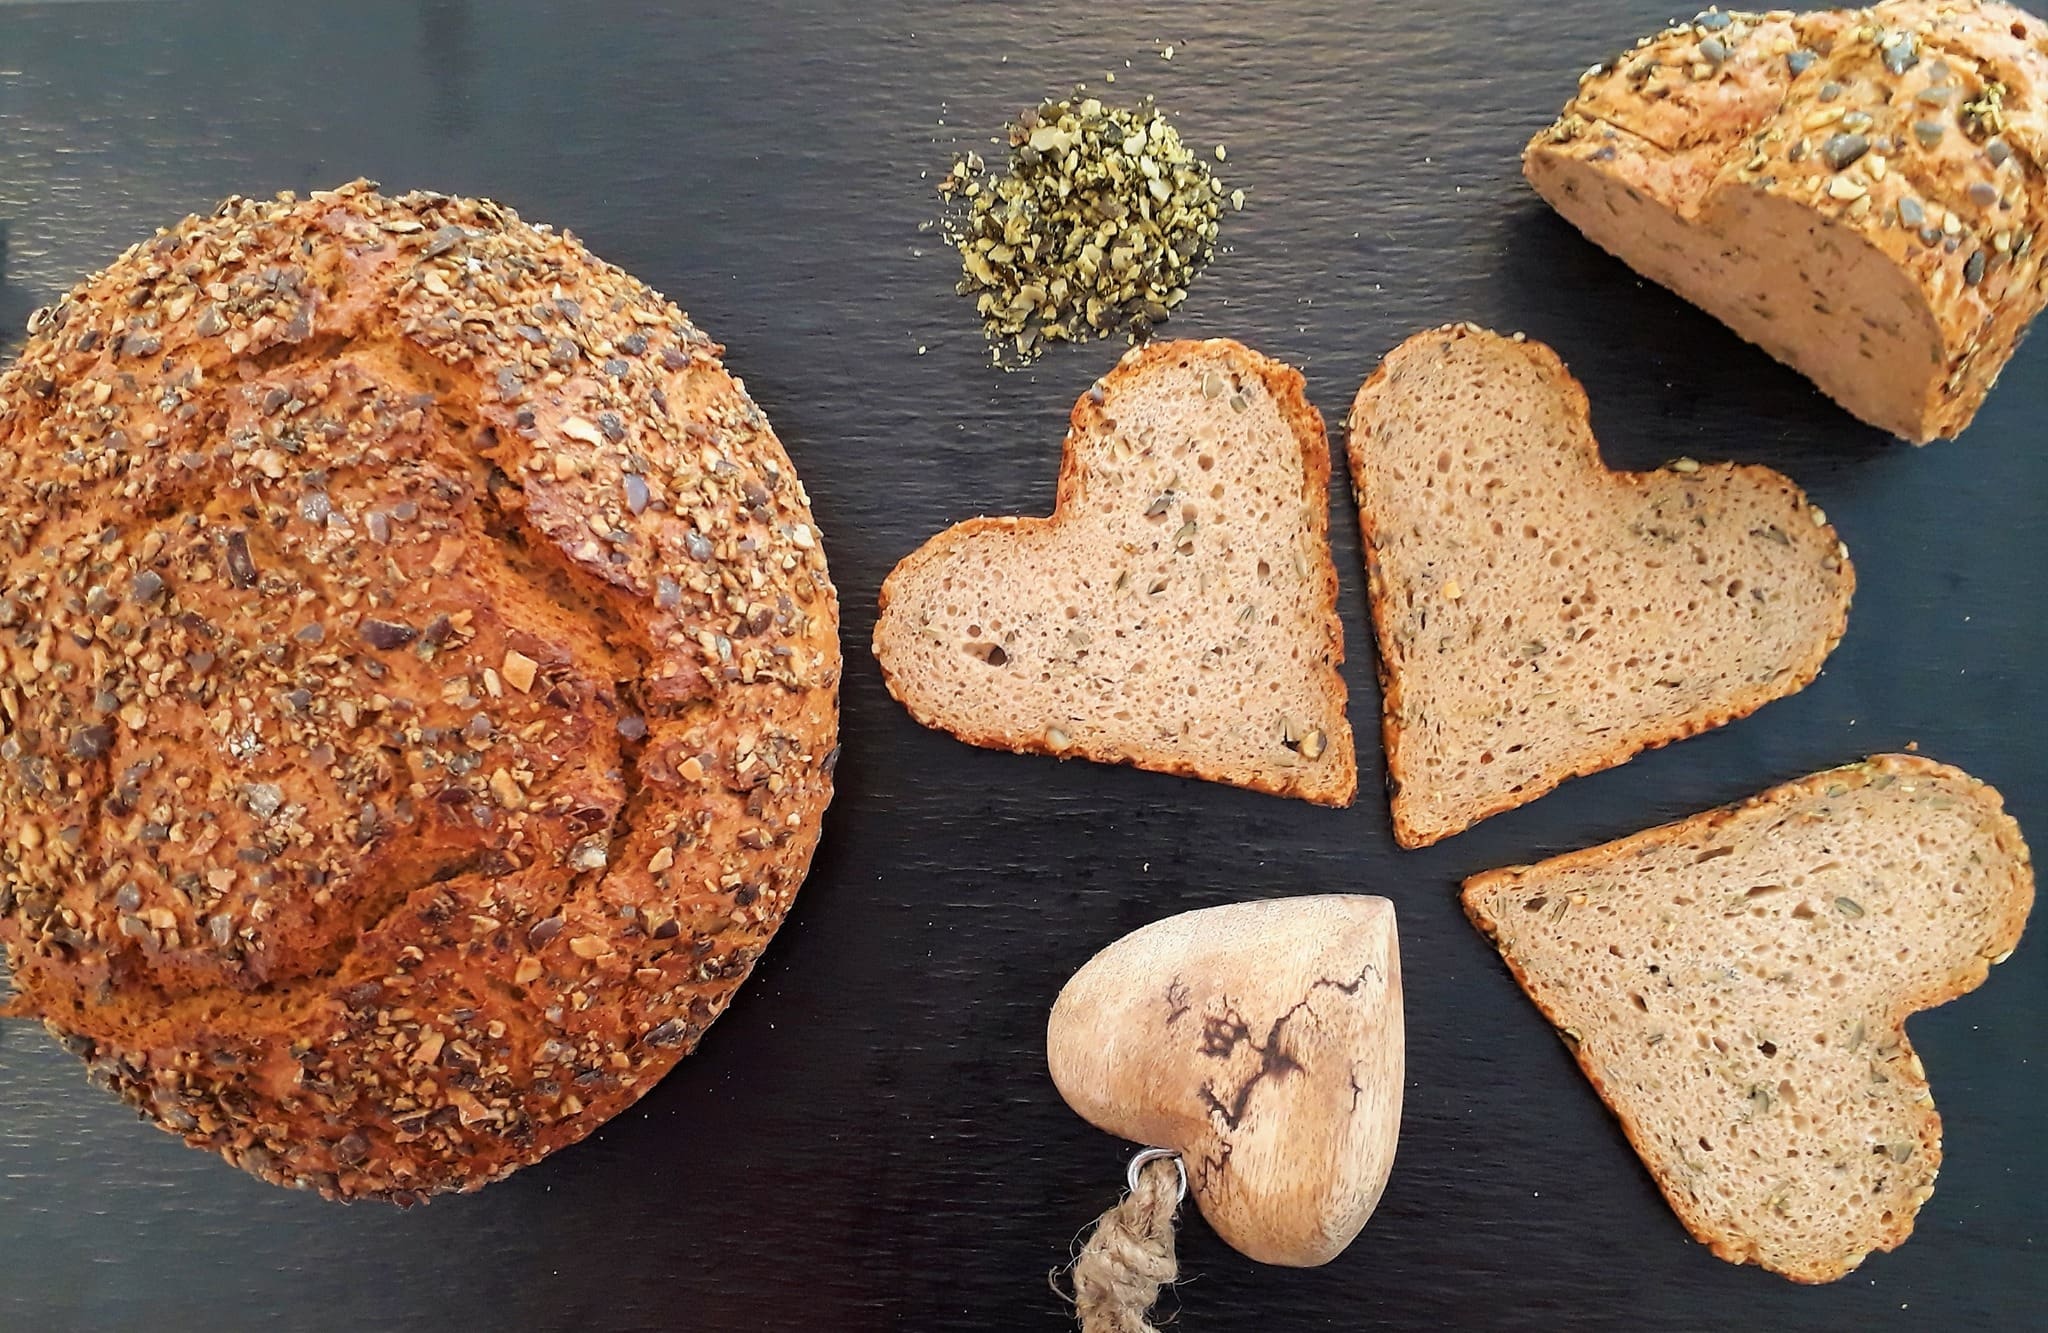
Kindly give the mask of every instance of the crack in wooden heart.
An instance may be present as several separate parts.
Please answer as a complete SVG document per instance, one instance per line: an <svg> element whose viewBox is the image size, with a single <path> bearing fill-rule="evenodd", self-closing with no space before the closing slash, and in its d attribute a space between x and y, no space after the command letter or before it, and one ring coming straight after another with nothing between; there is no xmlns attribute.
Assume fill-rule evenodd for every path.
<svg viewBox="0 0 2048 1333"><path fill-rule="evenodd" d="M1047 1029L1048 1061L1055 1084L1076 1113L1113 1135L1182 1152L1193 1198L1220 1237L1255 1260L1290 1266L1315 1266L1336 1257L1367 1222L1385 1188L1398 1136L1404 1065L1402 990L1393 906L1386 899L1359 895L1323 895L1204 909L1156 922L1110 945L1076 973L1058 997Z"/></svg>

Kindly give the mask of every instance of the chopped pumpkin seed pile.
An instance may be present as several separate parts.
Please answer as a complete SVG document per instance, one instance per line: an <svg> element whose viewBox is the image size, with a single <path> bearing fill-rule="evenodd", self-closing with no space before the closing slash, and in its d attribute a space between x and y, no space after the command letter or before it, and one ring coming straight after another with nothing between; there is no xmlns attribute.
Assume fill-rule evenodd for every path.
<svg viewBox="0 0 2048 1333"><path fill-rule="evenodd" d="M1226 193L1205 162L1190 149L1149 98L1132 108L1111 107L1077 90L1071 99L1051 100L1024 112L1009 129L1010 160L1007 174L993 176L977 152L959 159L938 189L957 206L945 231L963 257L962 294L975 296L998 363L1020 364L1032 360L1054 340L1083 341L1124 331L1132 342L1143 340L1186 296L1188 284L1212 255ZM1243 207L1241 190L1229 196L1233 207Z"/></svg>

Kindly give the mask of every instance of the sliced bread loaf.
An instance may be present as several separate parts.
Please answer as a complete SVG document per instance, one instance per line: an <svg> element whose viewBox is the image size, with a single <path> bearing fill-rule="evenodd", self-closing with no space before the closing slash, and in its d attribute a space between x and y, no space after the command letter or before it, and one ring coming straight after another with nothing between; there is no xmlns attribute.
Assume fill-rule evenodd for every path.
<svg viewBox="0 0 2048 1333"><path fill-rule="evenodd" d="M1756 1263L1800 1282L1829 1282L1856 1268L1870 1250L1894 1248L1909 1235L1941 1162L1940 1126L1921 1063L1904 1034L1905 1017L1973 990L2015 947L2034 897L2029 852L1996 791L1955 769L1912 756L1889 755L1778 787L1744 803L1536 865L1481 874L1466 882L1464 907L1571 1049L1687 1228L1723 1260Z"/></svg>
<svg viewBox="0 0 2048 1333"><path fill-rule="evenodd" d="M1130 353L1073 408L1052 518L975 518L941 534L902 561L884 583L873 646L890 690L918 720L982 746L1126 763L1342 806L1356 795L1355 752L1345 709L1337 580L1327 541L1329 453L1321 418L1305 399L1300 373L1229 340L1156 343Z"/></svg>
<svg viewBox="0 0 2048 1333"><path fill-rule="evenodd" d="M1709 10L1588 71L1559 120L1527 145L1523 170L1536 191L1589 239L1802 373L1858 418L1917 443L1964 429L2047 297L2036 238L2048 218L2048 25L2008 5L1967 0L1887 0L1868 9L1758 14Z"/></svg>
<svg viewBox="0 0 2048 1333"><path fill-rule="evenodd" d="M1384 700L1383 722L1396 837L1404 847L1423 846L1543 794L1567 778L1619 764L1638 752L1727 722L1808 684L1843 632L1854 579L1844 547L1794 483L1767 468L1678 462L1656 473L1611 472L1601 465L1583 390L1548 347L1462 325L1417 335L1394 350L1359 392L1350 419L1349 456L1365 539Z"/></svg>

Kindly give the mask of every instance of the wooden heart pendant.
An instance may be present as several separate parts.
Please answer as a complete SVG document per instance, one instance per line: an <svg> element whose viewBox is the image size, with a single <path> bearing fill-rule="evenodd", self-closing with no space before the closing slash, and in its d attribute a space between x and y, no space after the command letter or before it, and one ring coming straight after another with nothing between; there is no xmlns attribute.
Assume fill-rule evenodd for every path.
<svg viewBox="0 0 2048 1333"><path fill-rule="evenodd" d="M1383 897L1326 895L1213 907L1155 922L1110 945L1075 974L1057 998L1048 1027L1048 1060L1055 1085L1075 1112L1110 1134L1182 1153L1189 1190L1216 1233L1253 1260L1289 1266L1320 1266L1343 1250L1371 1217L1389 1175L1399 1129L1404 1063L1402 992L1393 905Z"/></svg>

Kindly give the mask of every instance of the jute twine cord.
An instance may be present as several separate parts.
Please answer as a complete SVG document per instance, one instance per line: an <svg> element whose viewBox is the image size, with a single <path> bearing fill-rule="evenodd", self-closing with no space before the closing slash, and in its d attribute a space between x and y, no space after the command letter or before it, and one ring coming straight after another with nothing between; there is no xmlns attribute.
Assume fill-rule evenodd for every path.
<svg viewBox="0 0 2048 1333"><path fill-rule="evenodd" d="M1148 1316L1161 1286L1172 1283L1178 1275L1173 1232L1181 1190L1180 1166L1168 1157L1147 1161L1139 1171L1135 1188L1101 1216L1071 1269L1074 1305L1084 1333L1158 1333Z"/></svg>

